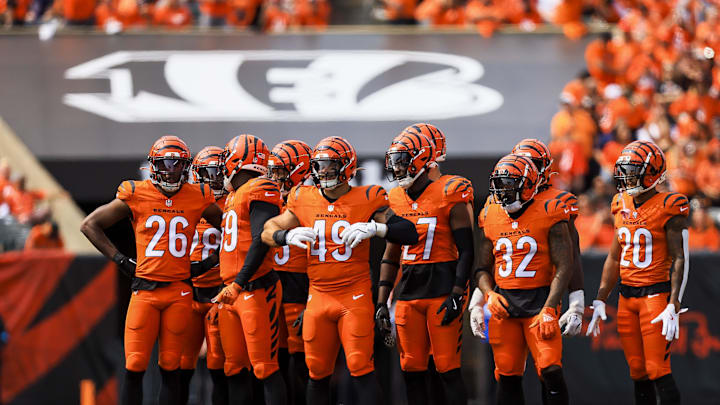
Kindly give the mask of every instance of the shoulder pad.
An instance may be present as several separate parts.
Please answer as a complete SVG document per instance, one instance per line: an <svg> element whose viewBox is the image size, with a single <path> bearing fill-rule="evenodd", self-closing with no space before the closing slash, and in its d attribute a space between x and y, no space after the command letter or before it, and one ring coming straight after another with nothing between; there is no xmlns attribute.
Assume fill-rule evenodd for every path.
<svg viewBox="0 0 720 405"><path fill-rule="evenodd" d="M134 195L136 189L136 185L134 180L126 180L121 183L118 187L116 194L116 198L122 200L126 200L130 198Z"/></svg>
<svg viewBox="0 0 720 405"><path fill-rule="evenodd" d="M464 177L458 176L450 176L445 182L443 189L443 195L446 200L457 202L472 202L473 198L474 190L470 181Z"/></svg>
<svg viewBox="0 0 720 405"><path fill-rule="evenodd" d="M386 201L387 199L387 193L384 188L378 185L369 185L371 186L366 186L365 193L366 198L368 201L372 201L383 196Z"/></svg>
<svg viewBox="0 0 720 405"><path fill-rule="evenodd" d="M677 215L688 216L689 212L689 202L686 196L682 194L678 193L668 193L663 200L663 209L671 215L673 216Z"/></svg>

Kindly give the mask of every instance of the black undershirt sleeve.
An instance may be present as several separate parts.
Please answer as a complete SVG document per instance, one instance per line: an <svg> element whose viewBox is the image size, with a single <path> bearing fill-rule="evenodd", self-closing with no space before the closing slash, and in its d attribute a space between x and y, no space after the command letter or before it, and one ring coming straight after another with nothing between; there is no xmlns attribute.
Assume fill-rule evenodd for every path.
<svg viewBox="0 0 720 405"><path fill-rule="evenodd" d="M453 237L458 250L458 255L459 255L456 267L456 275L454 285L464 289L467 285L471 272L474 261L474 250L473 233L472 228L468 227L452 230Z"/></svg>
<svg viewBox="0 0 720 405"><path fill-rule="evenodd" d="M388 229L386 234L385 239L393 243L401 245L413 245L417 243L419 238L415 225L412 222L397 215L392 215L388 220L386 224Z"/></svg>
<svg viewBox="0 0 720 405"><path fill-rule="evenodd" d="M250 204L250 224L252 241L245 259L243 266L235 278L235 282L241 286L246 284L261 265L270 247L262 242L261 235L266 221L280 214L280 208L276 205L263 201L252 201Z"/></svg>

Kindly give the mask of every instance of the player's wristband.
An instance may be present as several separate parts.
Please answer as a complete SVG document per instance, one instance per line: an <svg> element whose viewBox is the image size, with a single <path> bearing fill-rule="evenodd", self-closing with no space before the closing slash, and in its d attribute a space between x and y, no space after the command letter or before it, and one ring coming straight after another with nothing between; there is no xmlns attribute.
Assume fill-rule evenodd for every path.
<svg viewBox="0 0 720 405"><path fill-rule="evenodd" d="M283 246L287 245L287 243L286 238L288 230L279 230L274 232L272 237L274 242L279 246Z"/></svg>
<svg viewBox="0 0 720 405"><path fill-rule="evenodd" d="M398 262L393 261L388 259L383 259L381 262L381 264L387 264L395 267L398 268L400 267L400 263Z"/></svg>
<svg viewBox="0 0 720 405"><path fill-rule="evenodd" d="M391 289L394 287L394 283L390 281L386 280L380 280L378 283L378 287L387 287Z"/></svg>

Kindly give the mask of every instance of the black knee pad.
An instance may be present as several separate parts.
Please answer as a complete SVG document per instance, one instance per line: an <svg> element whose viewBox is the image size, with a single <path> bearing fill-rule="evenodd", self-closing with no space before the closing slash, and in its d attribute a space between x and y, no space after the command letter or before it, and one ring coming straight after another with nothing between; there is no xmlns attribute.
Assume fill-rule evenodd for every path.
<svg viewBox="0 0 720 405"><path fill-rule="evenodd" d="M497 389L497 405L524 405L524 396L522 388L522 376L505 376L501 375L498 380Z"/></svg>
<svg viewBox="0 0 720 405"><path fill-rule="evenodd" d="M549 405L565 405L569 403L567 387L564 378L562 368L558 366L552 366L542 370L541 375L546 388L545 395L545 402Z"/></svg>
<svg viewBox="0 0 720 405"><path fill-rule="evenodd" d="M657 394L660 400L660 405L679 405L681 402L680 394L672 374L668 374L655 380L653 380Z"/></svg>

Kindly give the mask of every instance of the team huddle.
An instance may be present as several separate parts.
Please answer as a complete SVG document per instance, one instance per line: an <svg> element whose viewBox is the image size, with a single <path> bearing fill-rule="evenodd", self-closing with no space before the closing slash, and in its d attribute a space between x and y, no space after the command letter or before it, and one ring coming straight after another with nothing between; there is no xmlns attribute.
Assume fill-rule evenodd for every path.
<svg viewBox="0 0 720 405"><path fill-rule="evenodd" d="M358 404L382 404L380 384L374 372L374 342L376 332L386 345L398 349L409 404L427 404L426 374L431 363L441 378L446 404L467 404L467 395L460 371L464 310L469 309L472 334L488 339L494 356L498 404L524 404L522 382L528 350L534 359L544 404L569 404L562 366L562 336L580 335L585 304L576 219L576 196L551 186L551 157L548 148L536 139L525 139L497 163L490 176L490 195L475 221L472 183L465 177L441 174L440 167L446 156L445 135L432 124L413 124L393 139L384 157L388 176L399 185L388 192L380 185L350 186L358 170L357 156L349 141L337 136L325 138L313 148L300 140L283 141L270 150L260 138L248 134L235 137L222 148L208 145L193 158L187 144L176 136L163 136L149 149L150 180L122 182L113 201L97 209L84 220L81 231L133 281L124 335L126 372L121 393L122 404L143 404L143 378L154 344L158 342L161 380L160 404L187 404L190 381L205 341L214 405L251 403L259 393L268 405L331 403L330 380L341 345ZM605 263L587 334L597 336L605 315L605 302L620 277L617 326L635 389L635 404L680 404L680 396L670 370L670 342L678 338L680 306L688 272L687 231L688 200L684 195L656 191L667 170L663 152L652 142L637 141L626 146L616 163L615 174L619 191L611 203L617 234ZM136 260L121 253L103 231L126 217L132 222L136 241ZM370 239L385 239L376 303L373 298L370 270ZM561 299L568 290L569 309L560 317ZM263 384L260 392L252 387L254 378Z"/></svg>

